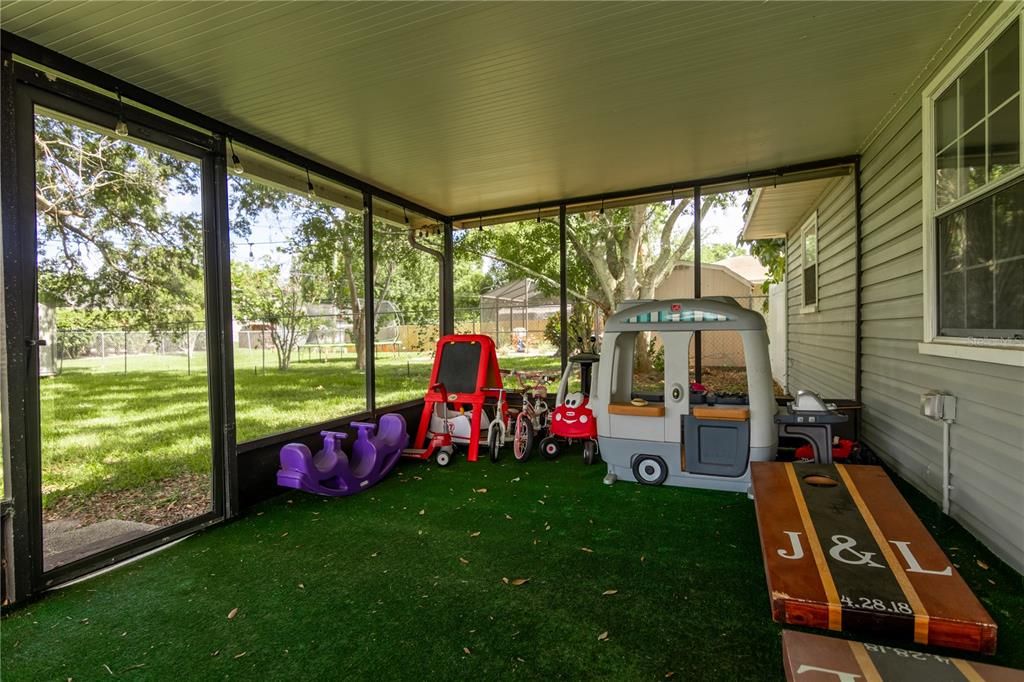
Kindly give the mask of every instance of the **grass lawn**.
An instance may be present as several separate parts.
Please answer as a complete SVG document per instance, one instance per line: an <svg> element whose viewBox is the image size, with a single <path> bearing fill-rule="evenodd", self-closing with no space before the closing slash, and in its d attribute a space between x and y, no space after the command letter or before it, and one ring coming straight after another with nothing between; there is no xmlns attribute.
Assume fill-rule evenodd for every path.
<svg viewBox="0 0 1024 682"><path fill-rule="evenodd" d="M351 498L326 499L294 492L267 501L236 522L207 531L126 567L54 593L4 619L1 649L4 676L13 680L94 679L127 676L149 679L298 678L361 679L645 679L708 680L782 680L780 627L772 622L752 503L744 495L628 484L602 486L603 466L584 467L577 455L556 461L455 463L447 469L406 461L379 486ZM933 505L904 485L902 490L1001 627L995 663L1024 668L1024 591L1021 578Z"/></svg>
<svg viewBox="0 0 1024 682"><path fill-rule="evenodd" d="M88 359L64 362L62 374L41 380L44 503L48 509L60 503L63 512L71 512L84 499L98 493L137 488L143 496L162 487L156 482L185 476L203 492L203 475L210 473L210 443L205 356L200 353L191 360L193 372L187 373L185 357L128 357L128 373L124 372L124 358ZM236 360L236 423L240 442L356 413L365 409L365 374L355 369L355 359L314 360L295 363L286 371L279 371L270 352L272 366L263 371L258 352L240 351ZM378 405L394 404L424 395L433 361L429 356L385 353L376 359ZM558 358L536 357L502 360L503 368L558 368Z"/></svg>

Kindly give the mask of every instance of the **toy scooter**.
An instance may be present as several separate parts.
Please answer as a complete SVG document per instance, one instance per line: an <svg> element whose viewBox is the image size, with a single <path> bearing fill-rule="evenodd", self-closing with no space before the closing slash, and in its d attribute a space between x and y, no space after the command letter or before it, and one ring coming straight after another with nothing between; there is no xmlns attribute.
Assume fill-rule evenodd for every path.
<svg viewBox="0 0 1024 682"><path fill-rule="evenodd" d="M600 356L592 351L580 353L569 358L568 363L559 384L555 407L550 420L549 435L542 439L539 446L543 457L550 460L556 459L560 455L564 443L570 444L576 441L582 441L584 462L589 465L597 461L599 452L597 436L597 424L589 403L594 365L598 363ZM578 369L579 373L580 391L568 393L569 384ZM596 340L592 336L591 343Z"/></svg>

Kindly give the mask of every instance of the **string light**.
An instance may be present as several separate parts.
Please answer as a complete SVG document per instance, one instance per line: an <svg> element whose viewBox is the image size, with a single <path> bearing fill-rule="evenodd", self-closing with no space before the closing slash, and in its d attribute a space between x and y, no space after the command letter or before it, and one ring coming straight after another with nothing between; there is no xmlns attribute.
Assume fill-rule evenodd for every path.
<svg viewBox="0 0 1024 682"><path fill-rule="evenodd" d="M126 137L129 133L127 124L124 117L124 105L120 91L117 91L117 96L119 107L118 121L115 127L115 134L121 137Z"/></svg>
<svg viewBox="0 0 1024 682"><path fill-rule="evenodd" d="M253 247L253 243L252 242L248 242L249 249L249 253L248 256L250 260L254 259Z"/></svg>
<svg viewBox="0 0 1024 682"><path fill-rule="evenodd" d="M404 221L406 225L410 225L410 221L407 213L407 209L403 206L403 211ZM419 236L419 233L417 233L417 236Z"/></svg>
<svg viewBox="0 0 1024 682"><path fill-rule="evenodd" d="M481 215L479 218L478 226L478 230L481 231L482 231L483 227L482 221L483 219Z"/></svg>
<svg viewBox="0 0 1024 682"><path fill-rule="evenodd" d="M231 152L231 158L232 170L237 174L242 174L244 171L244 167L233 146L233 140L230 136L228 139Z"/></svg>
<svg viewBox="0 0 1024 682"><path fill-rule="evenodd" d="M605 213L604 201L603 197L601 201L600 212L599 210L600 215L604 215Z"/></svg>
<svg viewBox="0 0 1024 682"><path fill-rule="evenodd" d="M752 194L751 179L749 173L747 177L748 185L748 192L747 190L748 197L753 195Z"/></svg>
<svg viewBox="0 0 1024 682"><path fill-rule="evenodd" d="M541 210L538 206L536 221L537 224L540 224L541 220Z"/></svg>
<svg viewBox="0 0 1024 682"><path fill-rule="evenodd" d="M314 186L311 180L310 174L307 168L305 170L307 178L307 196L311 199L316 198L316 194Z"/></svg>
<svg viewBox="0 0 1024 682"><path fill-rule="evenodd" d="M674 187L671 191L671 205L673 208L676 204L676 199L674 193Z"/></svg>

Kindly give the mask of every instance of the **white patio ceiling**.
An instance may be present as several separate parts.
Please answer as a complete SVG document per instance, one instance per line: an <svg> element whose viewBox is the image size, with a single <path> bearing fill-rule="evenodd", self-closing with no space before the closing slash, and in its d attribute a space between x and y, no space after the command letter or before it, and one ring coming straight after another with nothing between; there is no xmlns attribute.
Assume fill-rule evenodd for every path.
<svg viewBox="0 0 1024 682"><path fill-rule="evenodd" d="M946 2L826 3L528 3L40 2L7 0L0 9L3 28L194 109L448 214L455 214L751 170L855 153L974 4Z"/></svg>

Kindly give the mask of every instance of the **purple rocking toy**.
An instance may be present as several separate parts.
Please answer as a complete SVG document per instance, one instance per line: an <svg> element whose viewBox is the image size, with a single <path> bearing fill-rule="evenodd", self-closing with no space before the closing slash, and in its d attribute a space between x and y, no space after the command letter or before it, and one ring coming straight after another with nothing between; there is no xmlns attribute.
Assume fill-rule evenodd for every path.
<svg viewBox="0 0 1024 682"><path fill-rule="evenodd" d="M376 484L393 468L409 441L404 418L398 414L384 414L378 424L354 422L350 425L358 430L350 456L341 451L340 441L348 436L342 432L322 431L324 447L313 456L306 445L294 442L283 447L280 453L281 468L277 474L277 482L281 486L329 496L345 496L357 493Z"/></svg>

